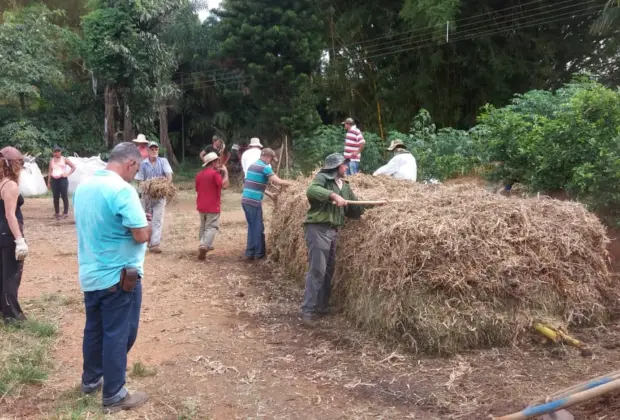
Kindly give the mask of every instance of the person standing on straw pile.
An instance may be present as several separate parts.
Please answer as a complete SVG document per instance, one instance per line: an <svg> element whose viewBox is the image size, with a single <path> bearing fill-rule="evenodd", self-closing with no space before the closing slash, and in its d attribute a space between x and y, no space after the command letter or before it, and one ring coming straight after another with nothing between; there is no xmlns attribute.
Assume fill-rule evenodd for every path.
<svg viewBox="0 0 620 420"><path fill-rule="evenodd" d="M341 153L334 153L326 157L323 167L313 180L306 192L310 205L305 222L305 238L308 250L309 268L306 277L304 299L302 307L302 318L304 322L313 322L317 316L328 314L332 280L335 268L336 248L339 229L344 225L345 217L358 219L364 210L361 206L348 206L346 201L358 201L348 183L344 178L348 168L348 161Z"/></svg>
<svg viewBox="0 0 620 420"><path fill-rule="evenodd" d="M159 145L155 142L148 143L149 157L140 164L140 168L137 175L137 179L144 182L156 178L166 178L168 182L172 182L173 171L167 159L159 157ZM145 212L151 214L153 218L152 224L153 230L149 246L149 251L153 253L161 253L160 244L162 235L166 202L166 198L153 198L143 192L141 199Z"/></svg>
<svg viewBox="0 0 620 420"><path fill-rule="evenodd" d="M347 175L353 175L359 172L359 170L361 155L365 145L365 140L361 132L357 127L353 119L348 117L343 123L346 133L345 137L344 156L348 161Z"/></svg>
<svg viewBox="0 0 620 420"><path fill-rule="evenodd" d="M218 157L216 153L210 152L204 158L203 170L196 176L195 185L197 196L196 202L198 211L200 215L200 224L199 237L200 243L198 255L198 260L205 260L207 253L213 250L213 242L219 227L221 196L222 189L229 187L229 179L228 172L225 166L220 166Z"/></svg>
<svg viewBox="0 0 620 420"><path fill-rule="evenodd" d="M74 208L78 246L79 281L84 297L86 319L83 341L83 370L81 386L82 393L91 394L103 387L102 402L105 412L114 412L135 408L146 402L148 396L144 392L129 393L125 387L127 356L137 337L142 297L143 268L146 245L151 235L150 217L143 210L137 192L130 184L139 169L142 160L138 149L133 143L123 142L114 147L110 154L107 166L79 185L74 195Z"/></svg>
<svg viewBox="0 0 620 420"><path fill-rule="evenodd" d="M265 242L262 203L263 198L268 182L285 187L293 184L279 178L274 172L271 166L271 162L275 159L275 152L269 148L264 148L261 153L260 159L251 165L248 169L244 184L242 196L242 207L244 211L248 225L248 230L246 250L244 255L244 259L249 260L258 260L264 258L266 249Z"/></svg>
<svg viewBox="0 0 620 420"><path fill-rule="evenodd" d="M391 143L387 150L393 152L393 156L387 164L374 171L373 176L384 175L391 176L397 179L408 180L415 182L417 179L417 165L414 156L407 150L405 145L402 140L398 139L391 142Z"/></svg>
<svg viewBox="0 0 620 420"><path fill-rule="evenodd" d="M25 201L19 190L19 176L24 164L23 156L18 149L10 146L0 149L0 307L1 311L0 317L6 325L26 320L18 301L18 291L22 277L24 261L28 254L29 250L23 235L24 227L24 221L21 209Z"/></svg>

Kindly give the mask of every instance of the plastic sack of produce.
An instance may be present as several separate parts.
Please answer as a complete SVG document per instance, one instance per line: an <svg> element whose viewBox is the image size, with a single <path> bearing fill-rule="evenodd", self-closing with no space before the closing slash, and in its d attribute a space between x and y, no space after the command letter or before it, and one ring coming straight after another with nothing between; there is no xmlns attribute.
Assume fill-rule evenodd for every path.
<svg viewBox="0 0 620 420"><path fill-rule="evenodd" d="M31 156L24 156L24 167L20 174L19 183L20 191L23 196L28 197L43 195L47 193L47 188L46 183L41 171L36 163L36 158Z"/></svg>
<svg viewBox="0 0 620 420"><path fill-rule="evenodd" d="M106 163L98 156L91 157L69 157L68 159L75 165L76 169L69 177L69 185L68 190L70 194L74 193L78 185L93 176L95 172L106 167Z"/></svg>

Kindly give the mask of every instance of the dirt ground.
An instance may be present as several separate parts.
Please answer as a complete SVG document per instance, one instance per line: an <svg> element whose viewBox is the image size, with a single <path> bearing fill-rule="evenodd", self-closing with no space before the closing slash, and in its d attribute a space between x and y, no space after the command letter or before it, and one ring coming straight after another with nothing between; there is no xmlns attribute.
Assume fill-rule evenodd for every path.
<svg viewBox="0 0 620 420"><path fill-rule="evenodd" d="M573 348L551 348L534 340L524 348L492 349L446 358L430 358L404 352L358 330L339 314L311 328L302 325L297 316L303 291L299 279L284 279L269 262L251 263L239 261L245 245L245 221L238 193L228 192L224 195L221 227L213 251L205 262L196 261L198 220L192 192L182 190L179 201L167 207L162 255L146 255L142 316L138 340L129 357L129 366L140 361L152 374L128 378L128 389L148 391L151 400L137 411L118 414L116 418L181 419L482 419L492 415L504 415L525 408L528 402L587 379L620 368L620 334L616 325L574 334L592 344L593 358L582 358ZM95 400L85 402L76 390L81 374L81 344L84 315L78 283L75 226L71 221L53 221L51 199L28 199L24 209L31 254L26 263L21 293L23 302L51 294L65 298L56 320L61 332L53 350L53 367L48 380L42 386L31 386L0 400L0 419L99 418ZM619 419L620 397L614 396L571 409L578 419ZM266 217L272 217L267 204Z"/></svg>

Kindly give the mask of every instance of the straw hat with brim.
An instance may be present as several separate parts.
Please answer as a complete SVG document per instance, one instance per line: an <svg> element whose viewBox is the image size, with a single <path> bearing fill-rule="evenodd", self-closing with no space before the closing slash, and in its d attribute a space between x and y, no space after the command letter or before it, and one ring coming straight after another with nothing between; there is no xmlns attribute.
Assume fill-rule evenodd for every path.
<svg viewBox="0 0 620 420"><path fill-rule="evenodd" d="M146 138L143 134L139 134L137 138L133 140L134 143L143 144L147 144L149 143Z"/></svg>
<svg viewBox="0 0 620 420"><path fill-rule="evenodd" d="M218 159L218 155L214 152L209 152L211 153L206 154L204 158L203 159L203 167L214 161Z"/></svg>
<svg viewBox="0 0 620 420"><path fill-rule="evenodd" d="M8 146L1 149L0 150L0 157L4 158L8 160L22 160L23 156L21 152L17 149L16 148L11 146Z"/></svg>
<svg viewBox="0 0 620 420"><path fill-rule="evenodd" d="M159 144L156 142L152 141L148 143L148 148L154 147L159 148Z"/></svg>
<svg viewBox="0 0 620 420"><path fill-rule="evenodd" d="M255 138L251 138L248 147L256 147L263 148L262 144L260 142L259 138L253 137Z"/></svg>
<svg viewBox="0 0 620 420"><path fill-rule="evenodd" d="M349 159L345 159L343 155L340 153L335 153L328 155L325 159L324 165L322 169L328 171L330 171L336 169L341 165L349 162Z"/></svg>
<svg viewBox="0 0 620 420"><path fill-rule="evenodd" d="M406 148L406 146L402 140L398 139L393 141L392 141L390 145L386 150L391 151L392 151L398 147Z"/></svg>

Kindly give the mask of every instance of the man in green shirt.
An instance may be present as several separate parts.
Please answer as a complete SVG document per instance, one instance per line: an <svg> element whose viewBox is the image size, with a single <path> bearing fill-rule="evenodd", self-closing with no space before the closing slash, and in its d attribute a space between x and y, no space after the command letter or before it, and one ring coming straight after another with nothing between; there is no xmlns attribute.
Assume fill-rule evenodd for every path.
<svg viewBox="0 0 620 420"><path fill-rule="evenodd" d="M359 218L364 210L360 206L347 206L347 201L358 201L344 177L346 173L348 162L341 153L334 153L327 157L323 168L315 177L306 192L310 205L305 222L305 238L308 250L309 267L306 277L304 300L302 307L302 317L305 322L313 322L317 316L328 314L328 306L331 289L331 284L335 268L336 246L338 235L338 230L344 225L345 217L354 218Z"/></svg>

